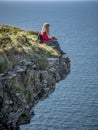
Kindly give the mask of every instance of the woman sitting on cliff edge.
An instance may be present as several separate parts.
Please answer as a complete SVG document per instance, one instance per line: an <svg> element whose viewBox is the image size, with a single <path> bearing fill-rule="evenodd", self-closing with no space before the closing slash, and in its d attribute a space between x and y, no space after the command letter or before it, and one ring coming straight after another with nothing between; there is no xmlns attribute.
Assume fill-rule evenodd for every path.
<svg viewBox="0 0 98 130"><path fill-rule="evenodd" d="M60 47L58 41L54 38L53 37L49 37L49 28L50 24L46 23L44 23L42 27L41 34L44 44L45 43L48 45L53 47L54 48L59 51L59 53L63 55L67 53L65 53L63 52Z"/></svg>

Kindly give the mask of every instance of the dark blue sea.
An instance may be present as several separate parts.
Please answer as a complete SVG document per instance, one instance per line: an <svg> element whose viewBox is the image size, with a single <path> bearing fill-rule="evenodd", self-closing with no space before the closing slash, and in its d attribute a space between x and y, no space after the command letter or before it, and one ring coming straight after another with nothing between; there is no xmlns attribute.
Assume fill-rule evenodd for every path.
<svg viewBox="0 0 98 130"><path fill-rule="evenodd" d="M26 30L32 30L41 31L41 28L44 22L50 23L50 30L51 30L50 34L57 37L61 47L67 54L71 59L71 71L67 78L63 80L56 84L56 88L54 92L47 97L45 100L41 101L34 107L35 115L31 120L30 124L21 126L21 130L98 130L98 2L0 2L0 24L5 24L22 28Z"/></svg>

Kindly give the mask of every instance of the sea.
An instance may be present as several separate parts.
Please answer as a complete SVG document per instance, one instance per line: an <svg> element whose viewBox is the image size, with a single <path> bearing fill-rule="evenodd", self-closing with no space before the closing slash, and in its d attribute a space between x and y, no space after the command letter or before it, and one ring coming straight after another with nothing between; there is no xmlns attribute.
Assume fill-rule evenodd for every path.
<svg viewBox="0 0 98 130"><path fill-rule="evenodd" d="M7 2L2 1L4 2L0 2L0 24L7 25L15 26L21 28L25 30L30 30L41 31L42 25L46 22L50 24L50 35L57 37L59 43L63 51L67 53L64 57L70 57L71 61L71 70L65 79L56 84L55 91L50 94L48 98L45 99L38 102L33 109L34 109L35 113L34 117L31 120L29 124L19 126L21 130L98 130L98 2L96 1L66 2L62 1L50 2L46 1L42 2L23 2L19 1L13 2Z"/></svg>

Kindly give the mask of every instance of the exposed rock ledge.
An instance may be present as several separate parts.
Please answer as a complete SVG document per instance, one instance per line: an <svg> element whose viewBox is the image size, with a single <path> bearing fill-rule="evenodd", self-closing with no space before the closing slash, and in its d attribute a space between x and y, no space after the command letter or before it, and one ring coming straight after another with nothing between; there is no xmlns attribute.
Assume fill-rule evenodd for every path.
<svg viewBox="0 0 98 130"><path fill-rule="evenodd" d="M46 70L39 70L36 68L36 64L32 61L29 61L29 62L25 59L21 61L20 62L18 65L14 66L14 68L6 73L4 73L0 74L0 121L0 130L17 130L19 129L19 125L27 123L31 122L30 121L30 120L34 114L34 112L31 108L37 103L39 99L47 97L49 93L51 93L55 88L55 83L65 78L70 71L70 59L61 57L62 58L49 58L48 61L48 66Z"/></svg>
<svg viewBox="0 0 98 130"><path fill-rule="evenodd" d="M45 44L38 44L37 37L39 32L33 31L28 31L18 28L6 25L0 25L0 130L19 130L19 125L25 124L30 122L30 120L34 114L34 112L32 109L37 102L41 99L43 99L47 97L55 88L55 84L61 80L65 78L70 71L70 60L68 57L64 58L54 49L52 47L48 46Z"/></svg>

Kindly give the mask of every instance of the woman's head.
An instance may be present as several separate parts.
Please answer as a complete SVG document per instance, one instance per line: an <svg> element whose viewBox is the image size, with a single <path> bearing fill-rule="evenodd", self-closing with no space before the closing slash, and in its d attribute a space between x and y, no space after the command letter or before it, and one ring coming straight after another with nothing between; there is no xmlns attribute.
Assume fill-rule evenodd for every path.
<svg viewBox="0 0 98 130"><path fill-rule="evenodd" d="M45 30L46 32L49 36L49 28L50 24L48 23L44 23L42 27L42 29L41 33L43 33Z"/></svg>

